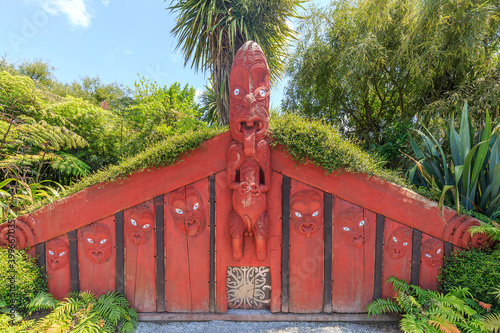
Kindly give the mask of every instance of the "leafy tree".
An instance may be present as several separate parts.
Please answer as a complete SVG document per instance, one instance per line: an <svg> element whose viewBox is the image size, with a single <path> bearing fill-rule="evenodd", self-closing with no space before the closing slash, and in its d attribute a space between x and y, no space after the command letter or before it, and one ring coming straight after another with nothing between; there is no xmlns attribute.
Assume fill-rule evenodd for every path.
<svg viewBox="0 0 500 333"><path fill-rule="evenodd" d="M271 80L275 80L279 78L283 71L288 42L293 38L294 33L287 23L287 19L297 17L296 7L305 1L301 0L182 0L171 1L169 9L173 12L178 13L177 22L172 32L178 39L177 47L181 49L185 59L185 64L191 61L191 66L198 70L209 70L213 81L213 88L220 121L226 126L229 122L229 80L232 61L237 50L248 40L253 40L261 46L268 60L270 68Z"/></svg>
<svg viewBox="0 0 500 333"><path fill-rule="evenodd" d="M40 59L32 61L25 60L20 64L18 66L18 71L20 75L26 76L30 78L34 81L37 86L50 86L54 83L55 77L54 73L55 67L51 65L47 62Z"/></svg>

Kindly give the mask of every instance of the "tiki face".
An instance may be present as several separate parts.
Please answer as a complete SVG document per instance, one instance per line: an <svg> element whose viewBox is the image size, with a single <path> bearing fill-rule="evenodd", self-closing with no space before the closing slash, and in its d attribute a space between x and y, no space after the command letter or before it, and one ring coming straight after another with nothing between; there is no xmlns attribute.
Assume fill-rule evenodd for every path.
<svg viewBox="0 0 500 333"><path fill-rule="evenodd" d="M171 193L169 198L171 215L177 228L183 233L189 236L194 236L203 231L206 224L205 212L202 198L198 191L192 186L187 186Z"/></svg>
<svg viewBox="0 0 500 333"><path fill-rule="evenodd" d="M100 223L94 223L83 229L82 234L82 239L84 251L88 259L94 263L99 264L107 262L110 258L112 250L111 232L108 226L104 224Z"/></svg>
<svg viewBox="0 0 500 333"><path fill-rule="evenodd" d="M355 208L350 208L342 212L341 212L334 223L339 225L339 229L342 235L344 242L357 248L363 247L364 241L365 227L365 222L364 218L363 209Z"/></svg>
<svg viewBox="0 0 500 333"><path fill-rule="evenodd" d="M47 242L46 250L47 262L48 266L52 268L52 270L58 270L64 268L68 264L69 260L69 247L68 243L64 240L60 238L56 238Z"/></svg>
<svg viewBox="0 0 500 333"><path fill-rule="evenodd" d="M320 229L320 227L323 222L323 207L320 195L315 190L306 190L295 193L291 198L290 208L291 214L291 221L295 231L302 236L309 238Z"/></svg>
<svg viewBox="0 0 500 333"><path fill-rule="evenodd" d="M411 230L406 228L400 227L393 232L386 246L386 251L389 251L391 259L398 259L402 257L406 254L409 244L411 244Z"/></svg>
<svg viewBox="0 0 500 333"><path fill-rule="evenodd" d="M153 214L149 209L142 207L134 207L131 211L127 220L125 221L126 225L127 234L130 241L137 246L144 244L149 240L153 230L154 222L154 218Z"/></svg>
<svg viewBox="0 0 500 333"><path fill-rule="evenodd" d="M422 258L423 258L422 262L433 267L437 267L441 265L443 261L443 250L441 242L438 240L433 238L427 240L422 243Z"/></svg>
<svg viewBox="0 0 500 333"><path fill-rule="evenodd" d="M233 139L244 144L244 150L245 156L253 156L255 153L255 143L264 139L267 135L269 124L269 99L270 90L269 71L267 61L260 46L252 41L248 41L239 49L234 59L231 71L230 80L230 128Z"/></svg>

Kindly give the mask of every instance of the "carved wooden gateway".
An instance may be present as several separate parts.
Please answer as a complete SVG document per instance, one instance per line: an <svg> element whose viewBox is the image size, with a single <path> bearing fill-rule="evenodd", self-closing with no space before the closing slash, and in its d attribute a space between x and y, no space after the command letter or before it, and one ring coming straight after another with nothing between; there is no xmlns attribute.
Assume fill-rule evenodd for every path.
<svg viewBox="0 0 500 333"><path fill-rule="evenodd" d="M60 299L73 290L92 290L100 295L113 290L121 291L138 311L144 313L226 313L228 308L249 309L268 309L273 313L361 313L374 298L392 296L392 287L385 283L390 275L427 288L438 289L437 275L445 257L455 248L481 247L487 245L486 237L478 233L472 237L468 230L479 221L458 215L452 210L439 211L436 204L408 190L373 176L344 172L325 175L323 170L310 164L297 166L284 147L271 149L267 139L269 124L269 70L264 54L257 44L251 41L244 44L235 56L230 81L230 131L206 141L200 148L183 157L181 164L133 173L127 179L93 186L18 219L12 223L0 226L0 242L7 244L9 232L15 235L19 248L31 247L46 270L50 293Z"/></svg>

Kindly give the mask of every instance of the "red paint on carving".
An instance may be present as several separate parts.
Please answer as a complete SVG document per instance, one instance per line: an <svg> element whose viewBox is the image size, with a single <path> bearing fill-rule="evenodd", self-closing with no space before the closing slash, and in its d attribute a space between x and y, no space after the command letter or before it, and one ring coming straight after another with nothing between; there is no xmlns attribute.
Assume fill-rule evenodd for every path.
<svg viewBox="0 0 500 333"><path fill-rule="evenodd" d="M201 197L199 192L192 186L189 185L173 192L169 195L168 200L169 206L167 207L171 214L174 223L179 231L190 236L194 236L203 231L206 225L206 219L205 204Z"/></svg>
<svg viewBox="0 0 500 333"><path fill-rule="evenodd" d="M303 190L295 192L291 197L290 202L290 210L291 216L290 218L291 224L295 232L304 237L309 238L320 230L323 219L323 200L318 191L312 190Z"/></svg>
<svg viewBox="0 0 500 333"><path fill-rule="evenodd" d="M440 241L440 240L425 234L422 234L421 251L421 259L419 281L420 286L425 289L438 290L438 282L437 277L443 264L444 252L444 242Z"/></svg>
<svg viewBox="0 0 500 333"><path fill-rule="evenodd" d="M49 292L58 300L63 300L66 295L71 291L70 282L69 248L68 241L68 237L65 235L51 240L49 240L46 244L47 280Z"/></svg>
<svg viewBox="0 0 500 333"><path fill-rule="evenodd" d="M0 225L0 247L8 248L11 243L11 239L15 238L15 248L19 249L23 249L29 246L34 246L37 242L37 236L40 232L39 224L33 217L29 215L25 215L17 218L13 222L8 222Z"/></svg>
<svg viewBox="0 0 500 333"><path fill-rule="evenodd" d="M112 241L111 230L107 225L102 223L96 222L86 227L81 230L81 235L80 240L84 250L86 257L92 262L97 264L101 264L107 262L110 258L113 246Z"/></svg>

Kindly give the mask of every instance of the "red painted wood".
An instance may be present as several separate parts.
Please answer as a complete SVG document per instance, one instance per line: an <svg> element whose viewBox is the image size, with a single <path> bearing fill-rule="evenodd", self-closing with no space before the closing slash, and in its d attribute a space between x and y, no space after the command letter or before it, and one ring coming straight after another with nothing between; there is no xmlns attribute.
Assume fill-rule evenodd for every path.
<svg viewBox="0 0 500 333"><path fill-rule="evenodd" d="M439 285L437 278L439 272L443 265L444 253L444 242L426 234L422 234L421 253L421 259L419 281L420 286L425 289L438 290Z"/></svg>
<svg viewBox="0 0 500 333"><path fill-rule="evenodd" d="M332 311L346 313L364 312L367 305L372 301L374 273L375 249L376 214L346 201L337 198L334 203L333 238L333 260L332 275L333 279L332 296Z"/></svg>
<svg viewBox="0 0 500 333"><path fill-rule="evenodd" d="M394 296L394 291L392 287L392 283L387 283L388 277L393 276L399 279L405 279L409 284L411 277L412 241L412 229L397 222L389 219L386 219L384 227L384 239L383 262L383 274L382 297L385 298L389 298Z"/></svg>
<svg viewBox="0 0 500 333"><path fill-rule="evenodd" d="M152 200L124 211L125 249L125 296L134 308L141 312L156 311L156 305L155 260L154 205Z"/></svg>
<svg viewBox="0 0 500 333"><path fill-rule="evenodd" d="M70 281L69 249L68 239L67 235L63 235L63 236L50 240L46 243L47 280L49 292L58 300L63 300L71 290Z"/></svg>
<svg viewBox="0 0 500 333"><path fill-rule="evenodd" d="M209 261L210 257L209 220L209 187L208 179L204 179L193 184L181 188L165 196L164 200L165 204L165 235L166 257L166 306L167 312L209 312L209 277L210 272ZM174 217L179 221L185 222L181 225L197 219L204 229L192 237L178 229L174 221ZM194 212L198 215L193 217Z"/></svg>
<svg viewBox="0 0 500 333"><path fill-rule="evenodd" d="M290 253L289 257L290 269L289 311L295 313L320 313L323 308L323 254L324 248L323 233L323 193L307 185L292 179L291 181L290 212L291 216L290 223ZM303 233L304 229L307 233Z"/></svg>
<svg viewBox="0 0 500 333"><path fill-rule="evenodd" d="M268 192L267 201L270 230L267 244L266 259L261 261L256 259L253 237L244 236L243 249L243 258L239 261L235 260L232 255L231 240L228 224L228 218L232 208L231 198L233 193L227 186L227 176L225 171L216 174L215 178L216 192L216 247L217 251L216 256L216 311L222 313L227 312L227 292L226 279L228 266L266 266L271 267L271 312L280 312L280 303L281 281L280 277L281 269L281 175L272 174L272 189Z"/></svg>
<svg viewBox="0 0 500 333"><path fill-rule="evenodd" d="M79 268L80 290L84 291L89 290L94 292L99 296L116 289L115 283L116 271L116 255L115 248L116 244L114 220L114 216L111 216L78 230L78 250ZM107 243L110 247L104 247ZM97 254L92 253L93 249ZM103 224L107 229L102 227ZM96 229L99 231L95 234ZM95 228L97 224L99 228Z"/></svg>

